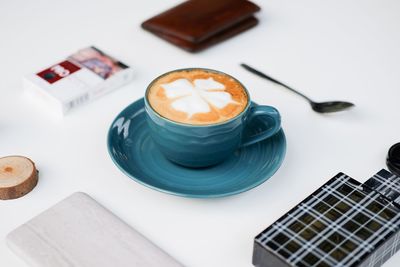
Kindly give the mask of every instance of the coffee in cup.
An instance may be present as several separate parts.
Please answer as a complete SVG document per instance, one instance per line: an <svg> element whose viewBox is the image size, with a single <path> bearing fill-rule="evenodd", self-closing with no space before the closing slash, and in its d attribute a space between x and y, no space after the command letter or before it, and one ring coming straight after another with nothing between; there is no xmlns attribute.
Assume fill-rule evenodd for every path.
<svg viewBox="0 0 400 267"><path fill-rule="evenodd" d="M200 69L193 69L191 70L181 70L169 73L161 77L153 83L149 89L147 96L151 107L160 115L170 120L181 123L196 125L203 125L219 123L230 120L242 112L246 107L248 103L248 97L246 92L242 85L235 79L223 73L216 72Z"/></svg>

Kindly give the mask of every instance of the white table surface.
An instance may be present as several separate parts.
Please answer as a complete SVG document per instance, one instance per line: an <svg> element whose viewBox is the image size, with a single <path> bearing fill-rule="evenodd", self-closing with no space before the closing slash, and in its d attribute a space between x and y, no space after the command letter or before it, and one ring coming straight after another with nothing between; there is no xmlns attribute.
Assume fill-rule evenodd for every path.
<svg viewBox="0 0 400 267"><path fill-rule="evenodd" d="M140 29L140 23L151 16L179 2L160 0L134 1L130 0L96 1L42 1L2 0L0 7L0 156L19 154L32 158L40 171L40 182L31 193L20 199L0 202L0 266L26 266L6 247L5 238L7 233L75 191L85 191L185 265L194 267L213 266L251 266L253 237L334 175L341 171L363 182L377 171L385 167L385 157L389 147L400 140L399 106L400 92L400 2L396 0L314 0L294 1L282 0L254 1L263 8L258 17L261 23L252 30L198 54L187 53ZM172 69L191 66L214 68L232 74L245 84L256 102L276 106L282 114L282 124L287 136L287 153L283 165L271 179L251 191L231 197L207 200L182 198L157 192L128 179L112 162L106 149L106 135L113 118L127 105L143 96L147 84L156 76ZM132 83L58 120L47 110L22 94L21 76L56 62L80 48L94 44L135 68L136 75ZM239 67L239 62L245 62L299 89L317 100L347 100L356 103L357 107L351 111L327 116L314 113L302 99L267 81L262 80ZM384 265L390 267L400 266L400 252Z"/></svg>

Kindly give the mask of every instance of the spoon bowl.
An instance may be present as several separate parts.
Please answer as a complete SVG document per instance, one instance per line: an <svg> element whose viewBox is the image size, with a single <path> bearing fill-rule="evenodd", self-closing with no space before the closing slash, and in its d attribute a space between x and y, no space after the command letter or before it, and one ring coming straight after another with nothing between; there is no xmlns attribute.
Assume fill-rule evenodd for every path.
<svg viewBox="0 0 400 267"><path fill-rule="evenodd" d="M348 109L355 106L353 103L342 101L334 101L320 102L316 102L310 101L310 104L313 110L319 113L330 113L347 110Z"/></svg>

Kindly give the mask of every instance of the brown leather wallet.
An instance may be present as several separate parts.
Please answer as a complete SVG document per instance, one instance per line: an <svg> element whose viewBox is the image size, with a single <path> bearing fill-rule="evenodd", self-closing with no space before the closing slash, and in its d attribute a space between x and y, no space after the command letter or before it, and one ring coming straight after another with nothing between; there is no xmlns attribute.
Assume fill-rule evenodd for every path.
<svg viewBox="0 0 400 267"><path fill-rule="evenodd" d="M192 52L196 52L229 38L256 25L259 21L252 15L261 9L258 6L246 0L189 0L150 19L142 23L143 28L172 43L184 49Z"/></svg>

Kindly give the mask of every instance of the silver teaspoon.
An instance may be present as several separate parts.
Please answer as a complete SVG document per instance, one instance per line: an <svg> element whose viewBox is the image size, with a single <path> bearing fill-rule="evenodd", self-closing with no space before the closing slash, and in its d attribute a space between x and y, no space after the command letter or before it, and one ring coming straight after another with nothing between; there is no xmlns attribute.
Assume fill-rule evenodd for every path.
<svg viewBox="0 0 400 267"><path fill-rule="evenodd" d="M297 94L307 100L310 104L313 110L319 113L329 113L341 111L348 109L356 105L352 104L354 103L339 101L315 102L308 97L296 90L263 73L245 64L241 64L241 66L252 73L277 84L282 86L291 91Z"/></svg>

